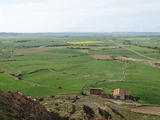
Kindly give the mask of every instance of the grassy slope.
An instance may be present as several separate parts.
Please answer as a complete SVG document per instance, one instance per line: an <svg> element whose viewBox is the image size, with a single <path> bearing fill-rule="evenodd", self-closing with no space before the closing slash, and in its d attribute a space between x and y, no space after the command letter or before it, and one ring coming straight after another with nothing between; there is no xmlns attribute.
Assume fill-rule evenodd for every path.
<svg viewBox="0 0 160 120"><path fill-rule="evenodd" d="M160 94L159 96L160 88L160 73L160 69L156 68L151 68L153 67L148 66L138 63L132 63L132 66L128 67L126 70L126 77L125 82L113 82L96 85L95 87L106 87L111 89L120 88L131 91L132 94L141 98L140 102L145 103L156 104L160 104Z"/></svg>
<svg viewBox="0 0 160 120"><path fill-rule="evenodd" d="M4 89L15 90L20 90L21 89L30 87L30 85L21 81L17 80L16 80L8 75L6 74L4 74L0 73L0 89Z"/></svg>

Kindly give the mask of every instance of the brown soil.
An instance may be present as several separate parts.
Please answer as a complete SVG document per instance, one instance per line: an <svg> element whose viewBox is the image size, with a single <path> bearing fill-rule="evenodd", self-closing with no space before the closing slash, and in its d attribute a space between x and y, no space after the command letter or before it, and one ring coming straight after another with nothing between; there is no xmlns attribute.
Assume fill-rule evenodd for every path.
<svg viewBox="0 0 160 120"><path fill-rule="evenodd" d="M139 107L131 109L131 111L132 111L140 113L149 114L156 115L160 116L160 106L143 106Z"/></svg>
<svg viewBox="0 0 160 120"><path fill-rule="evenodd" d="M97 60L105 60L109 61L112 60L127 61L131 61L138 62L148 65L155 67L156 67L160 68L160 61L148 60L141 59L131 58L126 57L122 56L115 56L101 55L96 54L91 56L93 57L93 58Z"/></svg>
<svg viewBox="0 0 160 120"><path fill-rule="evenodd" d="M0 60L0 62L11 62L20 61L22 60L18 60L14 59L12 60Z"/></svg>
<svg viewBox="0 0 160 120"><path fill-rule="evenodd" d="M91 54L84 54L82 55L78 55L68 56L71 57L77 57L90 55Z"/></svg>
<svg viewBox="0 0 160 120"><path fill-rule="evenodd" d="M99 60L112 60L114 59L110 56L106 55L98 55L96 54L92 56L94 59Z"/></svg>
<svg viewBox="0 0 160 120"><path fill-rule="evenodd" d="M52 111L57 113L61 116L65 117L69 117L72 120L154 120L152 119L159 120L160 118L160 117L156 116L148 115L131 111L131 108L123 107L116 104L112 102L108 99L100 96L92 95L81 95L72 94L68 95L60 95L44 97L39 98L40 103L45 106L48 110L48 111Z"/></svg>
<svg viewBox="0 0 160 120"><path fill-rule="evenodd" d="M38 102L32 99L25 96L21 93L17 92L4 91L0 90L0 110L4 110L2 111L8 116L16 119L17 120L64 120L66 119L61 117L56 113L47 111L47 109Z"/></svg>
<svg viewBox="0 0 160 120"><path fill-rule="evenodd" d="M40 52L49 51L51 49L45 48L27 48L29 49L24 49L14 50L14 53L20 54L31 53Z"/></svg>
<svg viewBox="0 0 160 120"><path fill-rule="evenodd" d="M151 106L144 106L136 108L132 108L122 107L112 102L108 99L100 96L92 95L76 95L78 94L62 95L50 96L37 98L37 100L29 97L27 97L21 93L8 91L0 90L0 110L4 110L2 111L8 116L16 119L17 120L154 120L158 120L160 119L159 115L159 109L160 107L156 106L151 108ZM153 112L158 113L158 114L153 114L155 113Z"/></svg>

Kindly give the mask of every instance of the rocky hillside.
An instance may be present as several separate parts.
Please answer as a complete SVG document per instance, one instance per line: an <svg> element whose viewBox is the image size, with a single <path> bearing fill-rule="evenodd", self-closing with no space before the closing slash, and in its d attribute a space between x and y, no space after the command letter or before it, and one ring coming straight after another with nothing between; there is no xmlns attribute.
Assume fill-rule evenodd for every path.
<svg viewBox="0 0 160 120"><path fill-rule="evenodd" d="M2 115L2 111L1 114L1 119L5 119L7 118L3 116L6 116L10 117L10 119L13 118L17 120L50 120L62 120L66 119L61 117L56 113L52 112L48 112L45 107L40 104L40 103L33 100L34 99L29 98L22 94L18 92L4 91L0 90L0 110L3 111L4 115Z"/></svg>
<svg viewBox="0 0 160 120"><path fill-rule="evenodd" d="M8 91L0 90L0 120L160 120L159 114L148 114L140 112L134 112L137 110L136 107L127 106L123 106L116 104L112 101L106 98L100 97L102 96L90 95L61 95L42 97L34 99L27 97L21 93ZM159 110L159 107L158 109L155 110Z"/></svg>
<svg viewBox="0 0 160 120"><path fill-rule="evenodd" d="M116 104L113 100L101 97L102 96L92 95L55 95L57 96L53 96L43 97L39 98L40 103L44 105L47 109L49 111L55 112L59 114L61 116L70 118L72 120L160 120L160 118L158 115L154 114L148 114L140 112L134 112L140 107L136 107L137 103L132 103L132 101L121 101L124 102L120 105ZM131 104L123 104L126 102L131 102ZM153 111L152 109L148 109L148 110Z"/></svg>

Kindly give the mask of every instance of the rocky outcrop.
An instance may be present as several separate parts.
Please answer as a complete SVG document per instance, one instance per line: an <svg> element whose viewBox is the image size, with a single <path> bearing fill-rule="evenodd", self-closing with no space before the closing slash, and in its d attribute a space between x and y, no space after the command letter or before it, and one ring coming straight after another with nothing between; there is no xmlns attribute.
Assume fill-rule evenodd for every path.
<svg viewBox="0 0 160 120"><path fill-rule="evenodd" d="M15 118L17 120L49 120L64 120L68 118L64 118L60 117L57 113L47 111L45 107L43 106L38 102L37 101L27 97L21 93L17 92L13 92L9 91L0 90L0 109L8 116Z"/></svg>

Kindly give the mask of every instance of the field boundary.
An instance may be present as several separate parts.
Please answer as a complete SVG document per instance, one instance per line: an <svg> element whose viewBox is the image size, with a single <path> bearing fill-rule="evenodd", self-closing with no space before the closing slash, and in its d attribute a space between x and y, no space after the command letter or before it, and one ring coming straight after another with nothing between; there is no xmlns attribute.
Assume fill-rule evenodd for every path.
<svg viewBox="0 0 160 120"><path fill-rule="evenodd" d="M153 58L146 56L134 50L127 48L122 45L119 44L112 40L109 41L113 42L116 46L117 45L123 48L136 54L142 57L146 58L150 60L155 60Z"/></svg>
<svg viewBox="0 0 160 120"><path fill-rule="evenodd" d="M160 61L148 60L141 59L131 58L126 57L122 56L115 56L103 55L96 54L92 55L93 58L97 60L104 60L109 61L114 60L125 61L129 62L128 61L138 62L141 63L154 67L160 68Z"/></svg>

